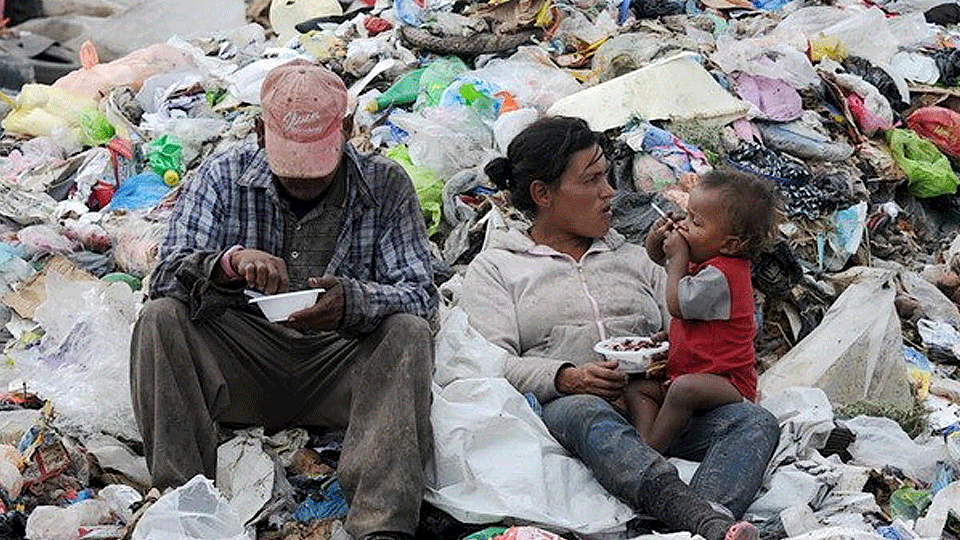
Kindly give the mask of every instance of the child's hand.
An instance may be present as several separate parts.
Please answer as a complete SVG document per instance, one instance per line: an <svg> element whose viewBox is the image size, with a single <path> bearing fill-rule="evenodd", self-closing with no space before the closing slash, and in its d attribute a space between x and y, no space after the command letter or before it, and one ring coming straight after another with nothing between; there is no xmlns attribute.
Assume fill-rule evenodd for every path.
<svg viewBox="0 0 960 540"><path fill-rule="evenodd" d="M666 260L672 260L679 256L684 259L689 259L689 246L684 238L679 233L677 229L673 228L666 236L663 242L663 250Z"/></svg>
<svg viewBox="0 0 960 540"><path fill-rule="evenodd" d="M646 250L653 261L662 266L666 258L663 247L663 243L667 235L670 231L675 229L675 219L673 212L669 212L666 217L662 217L655 221L648 233L645 242Z"/></svg>

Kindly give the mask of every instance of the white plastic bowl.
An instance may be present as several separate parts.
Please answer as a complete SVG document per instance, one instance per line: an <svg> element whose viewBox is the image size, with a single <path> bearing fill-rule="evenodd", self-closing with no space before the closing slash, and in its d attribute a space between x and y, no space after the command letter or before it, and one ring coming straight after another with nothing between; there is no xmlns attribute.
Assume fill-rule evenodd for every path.
<svg viewBox="0 0 960 540"><path fill-rule="evenodd" d="M297 311L311 306L315 304L320 293L326 290L322 288L312 289L257 297L249 300L250 303L258 305L266 318L271 322L275 322L287 320L290 314Z"/></svg>
<svg viewBox="0 0 960 540"><path fill-rule="evenodd" d="M668 350L670 343L666 341L647 347L638 347L637 344L642 343L653 344L649 337L633 336L623 336L607 339L599 342L594 346L594 350L609 359L619 361L618 370L630 373L642 372L646 370L655 354Z"/></svg>

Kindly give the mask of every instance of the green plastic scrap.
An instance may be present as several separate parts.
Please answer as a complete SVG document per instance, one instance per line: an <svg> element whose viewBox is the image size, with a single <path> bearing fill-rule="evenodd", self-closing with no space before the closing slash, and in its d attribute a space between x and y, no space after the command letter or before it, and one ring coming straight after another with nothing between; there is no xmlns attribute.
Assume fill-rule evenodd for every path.
<svg viewBox="0 0 960 540"><path fill-rule="evenodd" d="M100 279L109 283L120 282L127 284L133 291L139 291L142 287L142 283L141 279L129 274L121 272L113 272L105 275Z"/></svg>
<svg viewBox="0 0 960 540"><path fill-rule="evenodd" d="M167 171L174 171L178 176L182 176L183 170L182 150L180 144L175 137L165 134L150 142L146 151L146 156L152 170L162 178Z"/></svg>
<svg viewBox="0 0 960 540"><path fill-rule="evenodd" d="M471 534L463 538L462 540L490 540L501 535L508 530L506 527L495 526L491 526Z"/></svg>
<svg viewBox="0 0 960 540"><path fill-rule="evenodd" d="M103 145L113 139L116 134L116 130L104 114L95 109L86 109L81 113L79 122L80 126L80 140L82 145L87 146L98 146Z"/></svg>
<svg viewBox="0 0 960 540"><path fill-rule="evenodd" d="M227 89L218 87L213 89L207 90L205 92L205 98L209 106L213 107L220 103L227 95Z"/></svg>
<svg viewBox="0 0 960 540"><path fill-rule="evenodd" d="M388 157L398 162L412 179L422 210L428 218L427 222L428 234L431 236L437 232L442 214L442 201L443 183L436 173L413 164L406 145L398 145L389 149L385 153Z"/></svg>
<svg viewBox="0 0 960 540"><path fill-rule="evenodd" d="M890 499L890 508L892 516L912 521L923 515L926 509L931 503L931 497L928 490L920 490L910 487L905 486L898 489L891 494Z"/></svg>
<svg viewBox="0 0 960 540"><path fill-rule="evenodd" d="M907 176L911 193L917 197L924 198L947 194L954 194L960 181L952 169L948 158L931 142L921 138L914 131L899 129L891 129L886 132L886 138L894 160Z"/></svg>
<svg viewBox="0 0 960 540"><path fill-rule="evenodd" d="M438 104L443 93L458 76L469 69L461 59L455 56L439 58L428 65L419 80L419 96L414 107L417 111L426 107L432 107Z"/></svg>

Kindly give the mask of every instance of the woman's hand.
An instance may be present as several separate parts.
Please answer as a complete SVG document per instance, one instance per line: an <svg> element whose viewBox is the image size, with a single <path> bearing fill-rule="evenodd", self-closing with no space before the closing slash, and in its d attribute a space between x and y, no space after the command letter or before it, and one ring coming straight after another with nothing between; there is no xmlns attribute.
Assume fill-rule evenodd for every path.
<svg viewBox="0 0 960 540"><path fill-rule="evenodd" d="M616 370L618 362L613 359L600 362L590 363L579 367L567 366L560 369L556 375L555 384L558 391L564 394L592 394L611 401L618 399L623 393L628 381L628 376L624 373Z"/></svg>

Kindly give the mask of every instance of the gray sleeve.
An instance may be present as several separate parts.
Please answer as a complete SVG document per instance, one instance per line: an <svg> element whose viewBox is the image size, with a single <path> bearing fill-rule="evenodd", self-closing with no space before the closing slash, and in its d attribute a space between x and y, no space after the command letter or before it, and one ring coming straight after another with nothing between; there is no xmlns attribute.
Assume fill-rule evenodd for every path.
<svg viewBox="0 0 960 540"><path fill-rule="evenodd" d="M731 306L731 297L729 284L723 272L714 266L707 266L694 275L682 277L678 284L678 298L683 319L704 320L726 320L730 318Z"/></svg>

